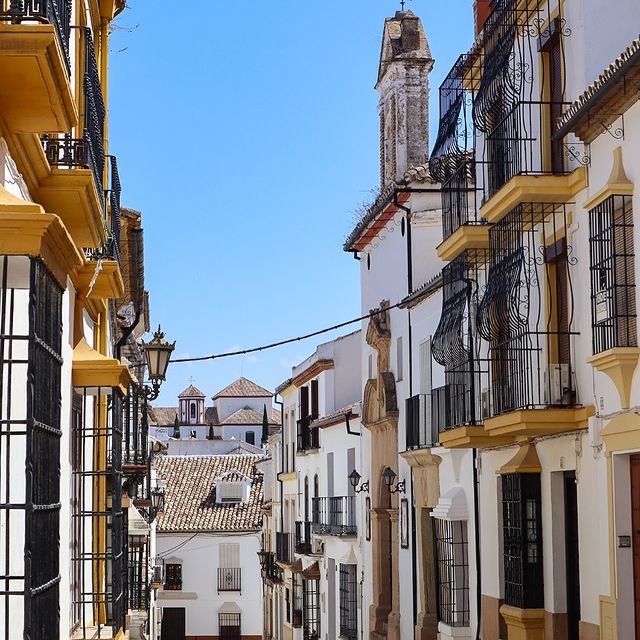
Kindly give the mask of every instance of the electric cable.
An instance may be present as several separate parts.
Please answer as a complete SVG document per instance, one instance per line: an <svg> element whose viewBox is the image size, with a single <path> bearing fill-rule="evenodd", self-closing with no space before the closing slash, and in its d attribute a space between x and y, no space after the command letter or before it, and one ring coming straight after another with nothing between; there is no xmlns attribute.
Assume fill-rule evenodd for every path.
<svg viewBox="0 0 640 640"><path fill-rule="evenodd" d="M301 341L339 329L349 325L357 323L395 308L397 308L403 304L401 301L395 304L374 310L365 315L310 333L293 338L287 339L261 346L247 349L205 356L171 359L169 364L211 360L248 354L271 349L288 344Z"/></svg>

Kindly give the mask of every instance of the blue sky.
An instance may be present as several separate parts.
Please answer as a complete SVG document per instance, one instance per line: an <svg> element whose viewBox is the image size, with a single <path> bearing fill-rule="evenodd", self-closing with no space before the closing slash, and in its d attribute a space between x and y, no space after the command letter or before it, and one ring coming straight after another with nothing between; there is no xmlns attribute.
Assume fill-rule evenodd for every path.
<svg viewBox="0 0 640 640"><path fill-rule="evenodd" d="M109 151L117 155L123 187L123 205L144 212L146 285L151 295L151 324L161 323L170 338L177 340L176 357L195 356L254 346L306 333L360 315L358 263L342 251L342 242L353 226L355 209L378 184L378 122L375 83L384 17L393 15L400 3L387 0L295 2L281 0L174 4L144 0L129 0L127 9L118 19L111 41ZM271 389L289 376L291 366L306 357L324 337L257 354L196 364L171 364L158 405L174 405L177 394L192 380L208 397L242 374ZM431 144L437 130L437 87L455 60L472 42L472 0L451 0L447 4L417 0L406 5L422 18L436 63L431 76Z"/></svg>

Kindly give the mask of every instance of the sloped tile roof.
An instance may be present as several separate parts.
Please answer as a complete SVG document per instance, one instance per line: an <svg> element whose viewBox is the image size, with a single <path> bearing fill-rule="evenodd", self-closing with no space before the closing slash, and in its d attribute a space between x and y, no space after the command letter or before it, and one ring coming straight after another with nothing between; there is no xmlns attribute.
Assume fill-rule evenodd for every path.
<svg viewBox="0 0 640 640"><path fill-rule="evenodd" d="M217 408L213 407L207 407L205 410L205 421L207 424L211 424L215 425L219 424L219 420L217 410Z"/></svg>
<svg viewBox="0 0 640 640"><path fill-rule="evenodd" d="M173 407L148 407L149 422L154 425L163 426L173 426L177 417L177 408Z"/></svg>
<svg viewBox="0 0 640 640"><path fill-rule="evenodd" d="M245 407L228 416L221 424L226 425L236 424L237 425L261 425L263 421L263 412L259 412L248 407ZM280 424L279 419L276 423L273 416L269 420L269 424Z"/></svg>
<svg viewBox="0 0 640 640"><path fill-rule="evenodd" d="M261 509L263 500L262 474L256 469L255 464L263 456L246 454L241 455L189 456L159 456L155 461L158 477L166 482L165 506L164 513L158 515L157 524L159 532L207 531L253 531L261 529L262 525ZM248 502L232 504L215 504L215 481L224 475L229 480L241 480L243 475L253 479Z"/></svg>
<svg viewBox="0 0 640 640"><path fill-rule="evenodd" d="M213 396L214 400L219 397L271 397L273 393L244 377L241 377L223 389Z"/></svg>
<svg viewBox="0 0 640 640"><path fill-rule="evenodd" d="M205 394L193 385L192 384L180 394L179 393L179 398L189 397L193 397L204 398Z"/></svg>

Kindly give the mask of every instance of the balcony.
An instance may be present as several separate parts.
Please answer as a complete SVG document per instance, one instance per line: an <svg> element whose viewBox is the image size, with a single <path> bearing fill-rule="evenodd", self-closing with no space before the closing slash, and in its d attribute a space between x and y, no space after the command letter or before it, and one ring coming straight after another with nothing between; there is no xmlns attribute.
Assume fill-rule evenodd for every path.
<svg viewBox="0 0 640 640"><path fill-rule="evenodd" d="M41 181L38 196L47 210L56 212L62 219L78 247L101 250L107 242L107 231L105 221L105 201L104 178L105 165L104 146L104 125L106 113L91 33L88 29L82 29L81 36L84 42L85 60L85 71L83 79L84 103L84 122L76 135L69 134L59 137L45 135L42 140L45 154L50 167L50 174Z"/></svg>
<svg viewBox="0 0 640 640"><path fill-rule="evenodd" d="M340 497L321 497L312 499L312 533L322 535L347 536L353 536L357 534L356 506L355 496L344 496Z"/></svg>
<svg viewBox="0 0 640 640"><path fill-rule="evenodd" d="M125 401L124 411L123 456L123 472L128 473L145 473L149 456L147 416L140 404L140 390L136 384L130 384L129 393Z"/></svg>
<svg viewBox="0 0 640 640"><path fill-rule="evenodd" d="M485 430L492 435L533 437L574 430L586 426L587 414L593 409L581 407L575 376L576 367L572 351L575 317L573 273L580 266L567 240L569 215L565 204L526 203L517 206L492 227L490 234L490 258L487 285L478 307L477 320L478 332L488 346L488 368L489 390L485 423Z"/></svg>
<svg viewBox="0 0 640 640"><path fill-rule="evenodd" d="M431 394L418 394L406 400L405 410L406 444L406 449L416 449L433 447L438 445L439 441L439 433L432 419L431 412Z"/></svg>
<svg viewBox="0 0 640 640"><path fill-rule="evenodd" d="M227 591L241 591L241 568L228 568L218 567L218 586L217 588L218 592Z"/></svg>
<svg viewBox="0 0 640 640"><path fill-rule="evenodd" d="M276 532L276 561L283 564L291 564L293 560L293 538L292 534L288 533Z"/></svg>
<svg viewBox="0 0 640 640"><path fill-rule="evenodd" d="M77 125L78 118L70 83L70 57L69 52L71 3L67 0L41 0L24 2L3 2L0 6L0 39L4 45L0 48L0 107L9 129L17 133L67 132Z"/></svg>
<svg viewBox="0 0 640 640"><path fill-rule="evenodd" d="M272 551L269 555L265 568L264 573L264 578L272 583L281 583L283 578L282 574L282 570L276 562L275 554Z"/></svg>
<svg viewBox="0 0 640 640"><path fill-rule="evenodd" d="M313 418L310 415L297 421L297 448L298 452L304 452L319 449L319 428L311 426Z"/></svg>
<svg viewBox="0 0 640 640"><path fill-rule="evenodd" d="M311 522L301 521L297 521L295 524L295 553L303 555L308 555L312 553Z"/></svg>

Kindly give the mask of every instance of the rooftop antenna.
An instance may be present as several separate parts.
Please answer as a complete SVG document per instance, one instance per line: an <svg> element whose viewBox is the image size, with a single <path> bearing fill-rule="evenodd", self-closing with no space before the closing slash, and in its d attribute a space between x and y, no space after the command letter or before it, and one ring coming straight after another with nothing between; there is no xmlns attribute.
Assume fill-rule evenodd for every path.
<svg viewBox="0 0 640 640"><path fill-rule="evenodd" d="M400 5L401 3L401 9L404 13L405 8L406 0L401 0Z"/></svg>

